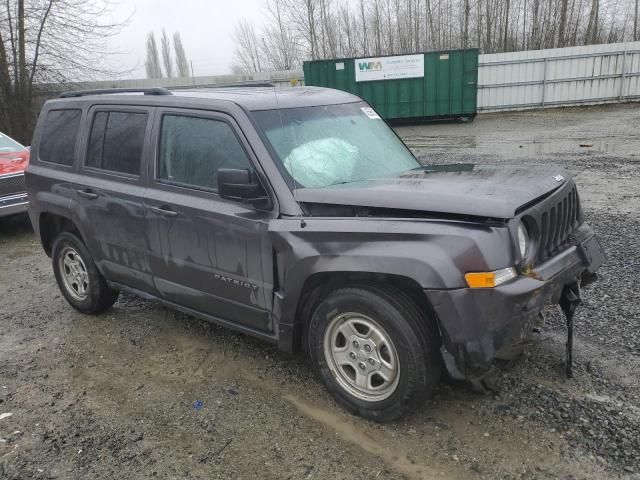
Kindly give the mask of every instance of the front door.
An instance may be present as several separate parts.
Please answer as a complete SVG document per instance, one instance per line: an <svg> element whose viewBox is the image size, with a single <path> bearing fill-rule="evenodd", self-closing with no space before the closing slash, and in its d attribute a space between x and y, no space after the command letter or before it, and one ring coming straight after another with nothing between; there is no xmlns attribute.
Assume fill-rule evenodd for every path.
<svg viewBox="0 0 640 480"><path fill-rule="evenodd" d="M242 168L255 169L250 150L238 127L231 118L223 114L199 113L176 109L159 109L155 141L156 149L154 167L150 170L151 182L144 199L147 235L151 251L151 265L156 289L166 300L255 330L271 331L270 315L273 287L272 247L267 236L268 223L274 214L257 210L246 204L220 198L217 192L217 172L219 168Z"/></svg>

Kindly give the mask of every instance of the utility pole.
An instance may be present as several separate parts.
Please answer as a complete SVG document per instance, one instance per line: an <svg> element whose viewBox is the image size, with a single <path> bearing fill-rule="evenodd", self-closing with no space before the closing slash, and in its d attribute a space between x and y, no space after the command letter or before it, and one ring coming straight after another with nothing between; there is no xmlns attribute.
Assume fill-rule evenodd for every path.
<svg viewBox="0 0 640 480"><path fill-rule="evenodd" d="M194 86L196 85L194 73L193 66L193 62L191 59L190 64L191 68L192 80Z"/></svg>

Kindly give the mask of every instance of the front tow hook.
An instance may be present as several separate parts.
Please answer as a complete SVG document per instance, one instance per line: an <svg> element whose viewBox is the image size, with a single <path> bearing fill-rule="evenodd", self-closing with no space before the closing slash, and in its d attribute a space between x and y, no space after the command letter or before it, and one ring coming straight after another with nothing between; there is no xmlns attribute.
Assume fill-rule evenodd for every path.
<svg viewBox="0 0 640 480"><path fill-rule="evenodd" d="M564 286L559 303L565 315L567 323L566 361L565 369L567 378L573 378L573 342L574 324L573 320L575 311L581 302L580 289L580 285L577 281L575 282Z"/></svg>

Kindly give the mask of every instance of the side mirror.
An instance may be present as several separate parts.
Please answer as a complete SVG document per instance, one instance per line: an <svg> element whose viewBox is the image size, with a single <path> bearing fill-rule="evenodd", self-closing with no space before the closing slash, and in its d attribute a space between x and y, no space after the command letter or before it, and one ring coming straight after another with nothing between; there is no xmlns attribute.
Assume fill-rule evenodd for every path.
<svg viewBox="0 0 640 480"><path fill-rule="evenodd" d="M266 209L271 209L271 202L262 186L254 177L255 175L247 169L227 169L223 168L218 170L218 175L217 179L218 187L218 193L222 198L249 203L257 208Z"/></svg>

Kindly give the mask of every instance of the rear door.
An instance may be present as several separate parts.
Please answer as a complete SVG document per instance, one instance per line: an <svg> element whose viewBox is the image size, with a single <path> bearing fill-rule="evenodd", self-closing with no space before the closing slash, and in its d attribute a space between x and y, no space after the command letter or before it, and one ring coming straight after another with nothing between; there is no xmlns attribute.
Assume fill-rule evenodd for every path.
<svg viewBox="0 0 640 480"><path fill-rule="evenodd" d="M217 192L217 172L219 168L255 169L255 159L242 133L232 118L222 113L200 112L180 109L158 108L154 143L156 151L149 186L144 199L147 235L149 240L155 287L166 300L255 330L271 331L270 312L273 290L272 248L267 235L268 223L274 213L257 210L249 205L221 198Z"/></svg>
<svg viewBox="0 0 640 480"><path fill-rule="evenodd" d="M153 292L153 284L148 262L149 249L146 237L142 199L147 180L146 158L149 154L149 145L154 109L150 107L108 106L93 106L88 113L89 130L84 138L76 194L83 211L90 223L96 251L92 252L102 271L109 280L122 283L141 290Z"/></svg>

